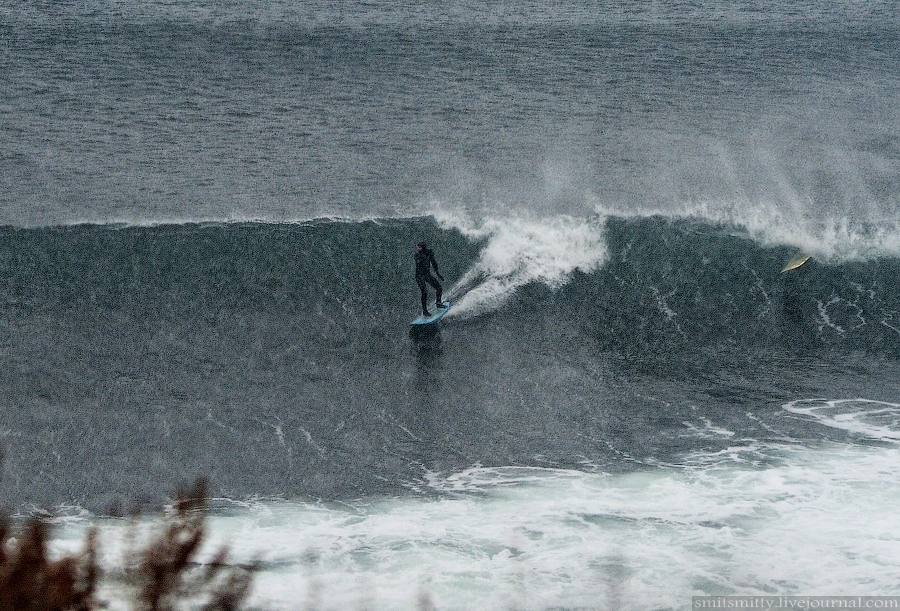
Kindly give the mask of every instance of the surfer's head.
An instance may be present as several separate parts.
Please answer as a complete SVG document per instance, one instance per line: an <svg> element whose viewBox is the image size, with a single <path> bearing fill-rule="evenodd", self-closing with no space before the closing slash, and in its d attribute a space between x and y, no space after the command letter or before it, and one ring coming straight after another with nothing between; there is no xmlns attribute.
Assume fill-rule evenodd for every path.
<svg viewBox="0 0 900 611"><path fill-rule="evenodd" d="M426 250L427 246L425 242L418 242L416 246L417 250L422 251Z"/></svg>

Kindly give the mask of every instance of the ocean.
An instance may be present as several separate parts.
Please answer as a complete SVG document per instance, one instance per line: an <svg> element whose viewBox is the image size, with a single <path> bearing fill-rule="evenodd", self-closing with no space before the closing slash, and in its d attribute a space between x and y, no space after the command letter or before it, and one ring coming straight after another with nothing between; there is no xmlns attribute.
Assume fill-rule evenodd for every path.
<svg viewBox="0 0 900 611"><path fill-rule="evenodd" d="M687 609L693 595L896 595L900 574L900 15L893 0L782 3L764 0L404 2L301 0L0 0L0 501L14 516L55 515L54 550L79 549L85 528L98 524L105 563L116 566L131 531L121 507L162 507L180 484L204 475L210 481L209 548L227 542L237 564L260 560L250 609ZM411 256L421 239L435 250L452 310L433 328L410 330L420 305ZM103 593L115 608L122 603L114 580ZM781 271L799 253L812 257L797 269Z"/></svg>

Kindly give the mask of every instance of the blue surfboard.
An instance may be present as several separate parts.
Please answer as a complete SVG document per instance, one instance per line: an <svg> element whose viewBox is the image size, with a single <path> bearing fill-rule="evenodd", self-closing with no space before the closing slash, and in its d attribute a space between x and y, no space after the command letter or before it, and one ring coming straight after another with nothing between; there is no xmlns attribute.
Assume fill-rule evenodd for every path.
<svg viewBox="0 0 900 611"><path fill-rule="evenodd" d="M411 325L426 325L434 323L441 319L449 310L451 306L451 304L448 300L443 302L444 307L439 307L433 306L431 309L431 316L420 315L412 321Z"/></svg>

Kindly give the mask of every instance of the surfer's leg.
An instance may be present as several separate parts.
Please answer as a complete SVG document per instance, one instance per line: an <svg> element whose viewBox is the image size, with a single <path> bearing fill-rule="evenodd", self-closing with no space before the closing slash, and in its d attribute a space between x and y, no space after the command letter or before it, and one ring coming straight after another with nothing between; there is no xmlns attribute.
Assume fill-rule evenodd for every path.
<svg viewBox="0 0 900 611"><path fill-rule="evenodd" d="M421 299L422 313L427 316L431 314L430 313L427 308L427 291L426 284L424 279L420 277L416 277L416 282L419 287L421 294Z"/></svg>
<svg viewBox="0 0 900 611"><path fill-rule="evenodd" d="M443 307L442 296L442 287L438 280L433 277L429 275L427 279L429 283L435 289L436 293L436 307Z"/></svg>

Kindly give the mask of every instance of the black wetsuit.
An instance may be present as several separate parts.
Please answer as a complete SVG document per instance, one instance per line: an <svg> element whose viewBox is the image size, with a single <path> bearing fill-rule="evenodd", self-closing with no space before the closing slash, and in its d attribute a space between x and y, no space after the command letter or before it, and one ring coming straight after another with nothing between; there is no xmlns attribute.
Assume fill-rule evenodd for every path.
<svg viewBox="0 0 900 611"><path fill-rule="evenodd" d="M442 304L442 287L438 280L431 275L431 267L433 267L436 273L440 275L433 250L429 249L426 249L415 252L415 259L416 268L415 273L415 280L421 291L421 302L423 314L428 312L427 305L427 290L426 283L430 284L436 291L436 300L437 304Z"/></svg>

